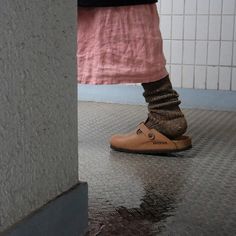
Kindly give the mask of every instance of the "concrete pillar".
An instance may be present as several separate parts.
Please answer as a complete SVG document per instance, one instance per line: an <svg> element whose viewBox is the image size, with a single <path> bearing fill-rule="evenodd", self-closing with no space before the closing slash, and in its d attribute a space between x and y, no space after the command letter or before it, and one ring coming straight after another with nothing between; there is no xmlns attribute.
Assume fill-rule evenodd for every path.
<svg viewBox="0 0 236 236"><path fill-rule="evenodd" d="M78 175L77 94L76 65L76 0L42 0L38 1L26 0L0 0L0 234L7 235L69 235L82 235L87 226L87 185L79 183ZM53 230L59 230L56 234ZM78 230L76 234L73 230Z"/></svg>

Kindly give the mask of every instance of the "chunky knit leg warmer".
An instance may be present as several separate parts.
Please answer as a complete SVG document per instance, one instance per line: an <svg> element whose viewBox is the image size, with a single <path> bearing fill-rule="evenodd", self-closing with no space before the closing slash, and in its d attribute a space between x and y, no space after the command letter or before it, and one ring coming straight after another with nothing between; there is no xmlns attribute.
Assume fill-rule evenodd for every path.
<svg viewBox="0 0 236 236"><path fill-rule="evenodd" d="M148 118L145 123L146 127L153 128L170 138L175 138L185 133L187 129L187 122L182 112L179 107L179 105L182 102L178 99L179 95L172 87L169 75L164 78L160 80L154 82L146 83L142 83L144 90L143 96L148 104Z"/></svg>

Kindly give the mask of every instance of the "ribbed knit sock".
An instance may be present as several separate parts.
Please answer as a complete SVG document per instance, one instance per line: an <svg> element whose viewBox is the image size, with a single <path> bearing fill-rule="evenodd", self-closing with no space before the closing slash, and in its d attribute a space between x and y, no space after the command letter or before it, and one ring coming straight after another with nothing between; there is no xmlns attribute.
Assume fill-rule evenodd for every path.
<svg viewBox="0 0 236 236"><path fill-rule="evenodd" d="M172 85L168 74L166 77L160 80L154 82L146 83L142 83L144 90L143 96L148 104L148 111L149 111L147 120L145 121L145 125L150 128L153 128L160 132L169 138L175 138L180 136L186 132L187 128L187 122L184 115L178 105L182 102L178 99L179 95L172 87Z"/></svg>

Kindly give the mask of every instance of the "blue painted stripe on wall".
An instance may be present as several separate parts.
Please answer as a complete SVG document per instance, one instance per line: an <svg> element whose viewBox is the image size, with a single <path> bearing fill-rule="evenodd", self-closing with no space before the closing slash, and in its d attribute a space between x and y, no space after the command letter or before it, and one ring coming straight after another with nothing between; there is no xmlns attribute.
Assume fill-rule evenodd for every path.
<svg viewBox="0 0 236 236"><path fill-rule="evenodd" d="M144 99L142 95L144 89L140 86L134 85L88 85L80 84L78 87L78 100L81 101L106 102L108 103L131 104L143 105L146 104ZM190 89L180 89L176 88L177 92L180 94L180 98L182 102L181 106L184 108L191 108L206 109L215 110L236 111L236 92L232 91L212 90Z"/></svg>

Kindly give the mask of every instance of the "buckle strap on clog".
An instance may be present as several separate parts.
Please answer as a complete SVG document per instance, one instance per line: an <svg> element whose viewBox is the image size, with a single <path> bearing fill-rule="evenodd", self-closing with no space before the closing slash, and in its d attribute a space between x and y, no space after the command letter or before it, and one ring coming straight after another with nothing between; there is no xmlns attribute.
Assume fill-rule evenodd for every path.
<svg viewBox="0 0 236 236"><path fill-rule="evenodd" d="M138 130L142 130L140 131L150 140L155 144L164 144L172 146L173 148L177 148L176 147L175 143L168 138L167 137L156 130L152 129L150 129L143 123L145 122L141 122L138 127Z"/></svg>

